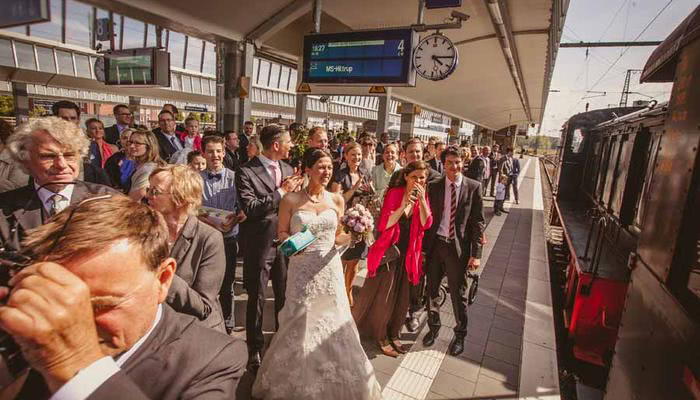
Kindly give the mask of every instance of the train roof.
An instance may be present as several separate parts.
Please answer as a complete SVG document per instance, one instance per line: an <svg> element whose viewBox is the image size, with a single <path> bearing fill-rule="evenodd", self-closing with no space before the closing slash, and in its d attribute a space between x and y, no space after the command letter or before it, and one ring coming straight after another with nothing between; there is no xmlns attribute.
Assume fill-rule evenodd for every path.
<svg viewBox="0 0 700 400"><path fill-rule="evenodd" d="M647 61L641 75L640 80L641 83L652 82L670 82L674 81L675 72L679 54L683 47L700 37L700 6L698 6L653 52Z"/></svg>
<svg viewBox="0 0 700 400"><path fill-rule="evenodd" d="M633 112L622 115L600 123L596 125L596 128L602 128L620 123L631 123L643 118L664 114L667 110L668 102L658 103L656 101L652 101L648 106Z"/></svg>
<svg viewBox="0 0 700 400"><path fill-rule="evenodd" d="M577 114L571 117L567 122L567 124L575 123L577 125L582 125L595 126L603 122L608 121L620 116L635 112L641 109L641 107L616 107L614 108L608 108L593 110Z"/></svg>

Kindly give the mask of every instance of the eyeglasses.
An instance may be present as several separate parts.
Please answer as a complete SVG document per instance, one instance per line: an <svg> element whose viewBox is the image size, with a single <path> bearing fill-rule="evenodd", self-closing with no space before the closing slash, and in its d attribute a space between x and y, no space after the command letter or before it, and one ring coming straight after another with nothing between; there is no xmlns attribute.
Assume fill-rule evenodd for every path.
<svg viewBox="0 0 700 400"><path fill-rule="evenodd" d="M150 187L148 187L146 191L147 196L152 197L153 197L165 194L171 194L171 192L167 192L161 191L157 188L152 186Z"/></svg>
<svg viewBox="0 0 700 400"><path fill-rule="evenodd" d="M130 113L120 113L116 115L123 116L132 116L133 114L129 112Z"/></svg>
<svg viewBox="0 0 700 400"><path fill-rule="evenodd" d="M72 162L79 159L79 154L75 152L69 152L65 153L40 153L39 158L42 163L52 163L56 161L61 158L68 162Z"/></svg>
<svg viewBox="0 0 700 400"><path fill-rule="evenodd" d="M130 140L127 141L127 146L134 145L139 146L137 145L141 145L148 146L148 144L143 142L139 142Z"/></svg>

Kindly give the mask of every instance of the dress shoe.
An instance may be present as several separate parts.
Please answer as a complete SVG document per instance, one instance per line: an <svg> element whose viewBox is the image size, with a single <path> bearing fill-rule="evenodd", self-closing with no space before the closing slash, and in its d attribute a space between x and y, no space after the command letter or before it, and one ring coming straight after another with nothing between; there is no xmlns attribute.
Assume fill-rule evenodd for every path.
<svg viewBox="0 0 700 400"><path fill-rule="evenodd" d="M406 354L409 350L409 346L407 345L402 344L402 342L397 338L395 339L390 339L389 341L391 345L398 353L402 354Z"/></svg>
<svg viewBox="0 0 700 400"><path fill-rule="evenodd" d="M429 347L433 345L438 336L439 331L439 327L438 329L430 329L428 333L423 337L423 344L425 347Z"/></svg>
<svg viewBox="0 0 700 400"><path fill-rule="evenodd" d="M455 336L455 337L449 347L449 354L453 356L456 356L460 354L464 351L464 337Z"/></svg>
<svg viewBox="0 0 700 400"><path fill-rule="evenodd" d="M400 355L393 347L389 342L389 341L385 339L386 340L381 340L377 342L377 344L379 348L382 352L384 354L391 357L396 358Z"/></svg>
<svg viewBox="0 0 700 400"><path fill-rule="evenodd" d="M261 357L260 352L256 351L255 351L251 353L250 353L247 364L247 369L251 374L255 375L257 372L261 364Z"/></svg>
<svg viewBox="0 0 700 400"><path fill-rule="evenodd" d="M516 200L516 204L519 204L519 200L517 198Z"/></svg>
<svg viewBox="0 0 700 400"><path fill-rule="evenodd" d="M419 325L419 322L417 317L415 314L411 314L406 322L406 327L409 332L414 332L418 329Z"/></svg>
<svg viewBox="0 0 700 400"><path fill-rule="evenodd" d="M497 211L493 214L497 216L501 216L503 214L499 211Z"/></svg>

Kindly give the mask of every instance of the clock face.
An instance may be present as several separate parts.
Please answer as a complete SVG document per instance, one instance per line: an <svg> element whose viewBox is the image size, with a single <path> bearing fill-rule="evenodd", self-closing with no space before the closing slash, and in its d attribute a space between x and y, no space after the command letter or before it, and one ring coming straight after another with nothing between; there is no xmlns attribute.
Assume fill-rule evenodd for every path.
<svg viewBox="0 0 700 400"><path fill-rule="evenodd" d="M452 73L458 64L458 51L449 38L441 34L434 34L426 37L420 41L414 52L413 60L416 71L423 78L435 81L444 79Z"/></svg>
<svg viewBox="0 0 700 400"><path fill-rule="evenodd" d="M104 58L102 57L98 57L95 61L94 66L94 70L95 78L100 82L105 82L105 65Z"/></svg>

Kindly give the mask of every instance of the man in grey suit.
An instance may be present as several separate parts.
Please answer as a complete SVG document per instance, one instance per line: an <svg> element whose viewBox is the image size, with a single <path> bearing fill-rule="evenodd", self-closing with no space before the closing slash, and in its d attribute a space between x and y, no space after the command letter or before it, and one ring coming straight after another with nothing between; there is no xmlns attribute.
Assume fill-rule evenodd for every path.
<svg viewBox="0 0 700 400"><path fill-rule="evenodd" d="M19 249L19 244L27 230L40 226L51 216L59 212L70 205L75 204L88 197L109 193L116 193L110 188L102 185L77 181L83 157L88 153L89 141L77 125L57 117L47 117L34 120L23 126L9 138L7 145L14 162L30 175L30 184L8 192L0 193L0 243L11 249Z"/></svg>
<svg viewBox="0 0 700 400"><path fill-rule="evenodd" d="M243 249L244 264L248 297L246 316L246 333L249 352L249 370L255 374L261 362L261 353L264 343L262 328L266 286L271 279L275 298L276 323L277 315L284 305L286 285L286 259L277 249L274 241L277 236L278 213L280 201L286 193L296 191L304 181L301 175L293 175L292 167L280 160L288 159L292 143L290 134L277 125L268 125L261 131L260 138L263 149L260 155L252 159L241 167L236 175L236 187L238 191L241 209L248 218L240 225L240 236L245 237L246 245Z"/></svg>
<svg viewBox="0 0 700 400"><path fill-rule="evenodd" d="M137 399L235 399L235 390L246 363L245 344L197 323L197 318L176 312L164 304L175 273L175 260L169 256L168 229L162 214L123 195L111 195L106 198L92 198L73 206L70 213L59 213L53 221L32 231L25 242L25 248L34 259L10 281L12 292L3 287L0 298L7 301L0 308L0 327L14 338L30 368L19 376L24 382L10 387L19 399Z"/></svg>

